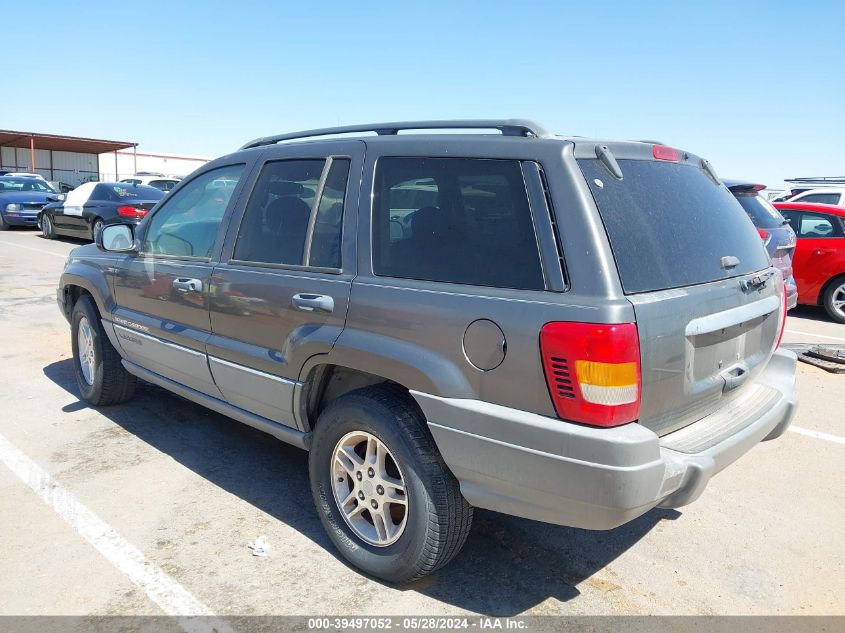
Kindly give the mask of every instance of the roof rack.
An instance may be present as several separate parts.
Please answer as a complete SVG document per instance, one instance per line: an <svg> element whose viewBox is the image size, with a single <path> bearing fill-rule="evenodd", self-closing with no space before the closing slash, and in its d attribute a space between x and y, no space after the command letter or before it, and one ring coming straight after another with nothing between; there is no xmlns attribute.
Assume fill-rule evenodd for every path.
<svg viewBox="0 0 845 633"><path fill-rule="evenodd" d="M256 139L245 144L240 149L247 149L274 144L282 141L340 134L364 132L374 132L379 135L396 135L401 130L468 129L499 129L504 136L515 136L544 138L553 136L540 125L532 121L523 119L471 119L465 120L414 121L345 126L318 129L275 135Z"/></svg>
<svg viewBox="0 0 845 633"><path fill-rule="evenodd" d="M801 178L785 179L785 182L800 184L845 184L845 176L841 177L805 177Z"/></svg>

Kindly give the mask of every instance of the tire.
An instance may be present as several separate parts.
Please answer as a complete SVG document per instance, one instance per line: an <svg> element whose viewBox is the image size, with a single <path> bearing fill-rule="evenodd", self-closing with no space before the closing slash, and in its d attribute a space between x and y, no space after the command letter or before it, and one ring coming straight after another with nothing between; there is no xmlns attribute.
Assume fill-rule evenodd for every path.
<svg viewBox="0 0 845 633"><path fill-rule="evenodd" d="M42 236L43 238L53 240L51 239L55 239L56 235L53 223L49 215L45 214L41 216L41 223L40 221Z"/></svg>
<svg viewBox="0 0 845 633"><path fill-rule="evenodd" d="M92 241L96 241L96 237L98 233L102 231L104 224L101 218L97 218L92 225L91 236Z"/></svg>
<svg viewBox="0 0 845 633"><path fill-rule="evenodd" d="M72 344L74 367L77 383L83 399L94 406L104 406L118 404L128 401L134 393L137 378L127 372L121 363L121 358L110 342L102 326L97 308L92 298L85 294L77 300L72 313Z"/></svg>
<svg viewBox="0 0 845 633"><path fill-rule="evenodd" d="M350 392L328 405L320 415L313 434L309 462L311 489L321 521L333 543L348 561L366 573L393 583L404 582L424 576L446 565L462 549L470 529L473 511L461 494L458 483L442 459L419 408L406 391L391 386L379 385ZM371 437L387 452L382 471L390 478L368 480L372 473L358 450L363 444L353 449L362 465L347 459L353 470L335 461L335 450L345 441L347 450L363 436ZM375 502L382 510L388 509L393 532L392 538L382 538L379 545L363 534L365 527L371 539L380 540L375 517L367 506ZM352 524L341 509L338 499L343 497L351 490L348 507L355 515L361 493L366 493ZM404 484L404 496L388 482L398 480ZM352 472L359 468L363 483L355 484ZM406 503L391 503L391 497Z"/></svg>
<svg viewBox="0 0 845 633"><path fill-rule="evenodd" d="M4 231L9 229L10 227L3 217L1 213L0 216L0 231Z"/></svg>
<svg viewBox="0 0 845 633"><path fill-rule="evenodd" d="M830 318L839 323L845 323L845 274L832 280L826 287L823 297L823 304L826 311Z"/></svg>

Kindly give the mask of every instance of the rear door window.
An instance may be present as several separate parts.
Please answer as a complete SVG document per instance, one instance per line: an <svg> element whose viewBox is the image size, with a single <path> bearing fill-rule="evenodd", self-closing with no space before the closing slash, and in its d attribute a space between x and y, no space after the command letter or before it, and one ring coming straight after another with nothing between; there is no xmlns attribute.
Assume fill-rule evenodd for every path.
<svg viewBox="0 0 845 633"><path fill-rule="evenodd" d="M452 158L390 158L381 158L377 163L373 220L373 267L375 275L493 287L541 290L544 285L539 253L521 167L519 161Z"/></svg>
<svg viewBox="0 0 845 633"><path fill-rule="evenodd" d="M799 197L796 201L800 200L801 202L806 203L831 204L835 205L839 204L840 198L840 194L836 193L818 193L816 194L810 194Z"/></svg>
<svg viewBox="0 0 845 633"><path fill-rule="evenodd" d="M798 215L798 225L795 229L799 238L822 238L843 237L843 227L838 217L829 215L804 212L796 215Z"/></svg>
<svg viewBox="0 0 845 633"><path fill-rule="evenodd" d="M596 159L579 159L578 163L588 183L605 226L616 261L624 291L628 293L641 293L710 282L760 270L769 266L768 257L757 232L743 209L726 187L713 181L697 166L661 161L623 159L618 161L624 177L618 181ZM740 264L729 268L722 267L723 257L737 257Z"/></svg>
<svg viewBox="0 0 845 633"><path fill-rule="evenodd" d="M249 262L339 269L343 208L350 161L342 158L272 161L264 166L248 203L240 228L233 256L234 260Z"/></svg>

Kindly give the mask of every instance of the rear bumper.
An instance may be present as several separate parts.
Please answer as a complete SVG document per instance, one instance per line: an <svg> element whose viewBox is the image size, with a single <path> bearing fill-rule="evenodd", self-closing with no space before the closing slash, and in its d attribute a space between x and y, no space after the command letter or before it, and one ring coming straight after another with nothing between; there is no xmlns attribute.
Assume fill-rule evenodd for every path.
<svg viewBox="0 0 845 633"><path fill-rule="evenodd" d="M711 477L763 440L779 437L788 427L797 404L794 388L796 357L791 351L777 350L757 382L772 392L763 410L756 410L752 419L746 419L740 429L705 444L707 448L695 453L670 449L672 434L661 437L636 423L610 429L591 428L475 400L442 398L411 391L428 419L429 426L444 459L460 483L463 494L472 505L530 519L588 529L610 529L623 524L657 506L677 508L698 498ZM689 437L700 422L685 428L687 447ZM701 433L707 434L706 418Z"/></svg>

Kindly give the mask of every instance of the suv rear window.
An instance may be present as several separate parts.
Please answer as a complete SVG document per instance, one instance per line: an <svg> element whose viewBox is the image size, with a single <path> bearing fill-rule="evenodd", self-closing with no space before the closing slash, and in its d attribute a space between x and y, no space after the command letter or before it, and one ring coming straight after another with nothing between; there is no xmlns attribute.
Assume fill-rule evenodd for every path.
<svg viewBox="0 0 845 633"><path fill-rule="evenodd" d="M768 202L756 194L740 194L735 196L750 218L756 227L765 229L782 227L786 222L782 215Z"/></svg>
<svg viewBox="0 0 845 633"><path fill-rule="evenodd" d="M734 196L723 186L714 182L697 166L660 161L622 159L618 161L624 177L621 181L616 179L595 159L580 159L578 163L588 183L604 223L616 261L624 291L628 293L641 293L715 281L760 270L769 266L768 257L758 234ZM726 255L739 258L739 265L728 269L722 268L721 261Z"/></svg>
<svg viewBox="0 0 845 633"><path fill-rule="evenodd" d="M373 220L373 268L376 275L493 287L542 290L544 285L538 248L521 167L519 161L451 158L397 158L381 158L377 163Z"/></svg>

